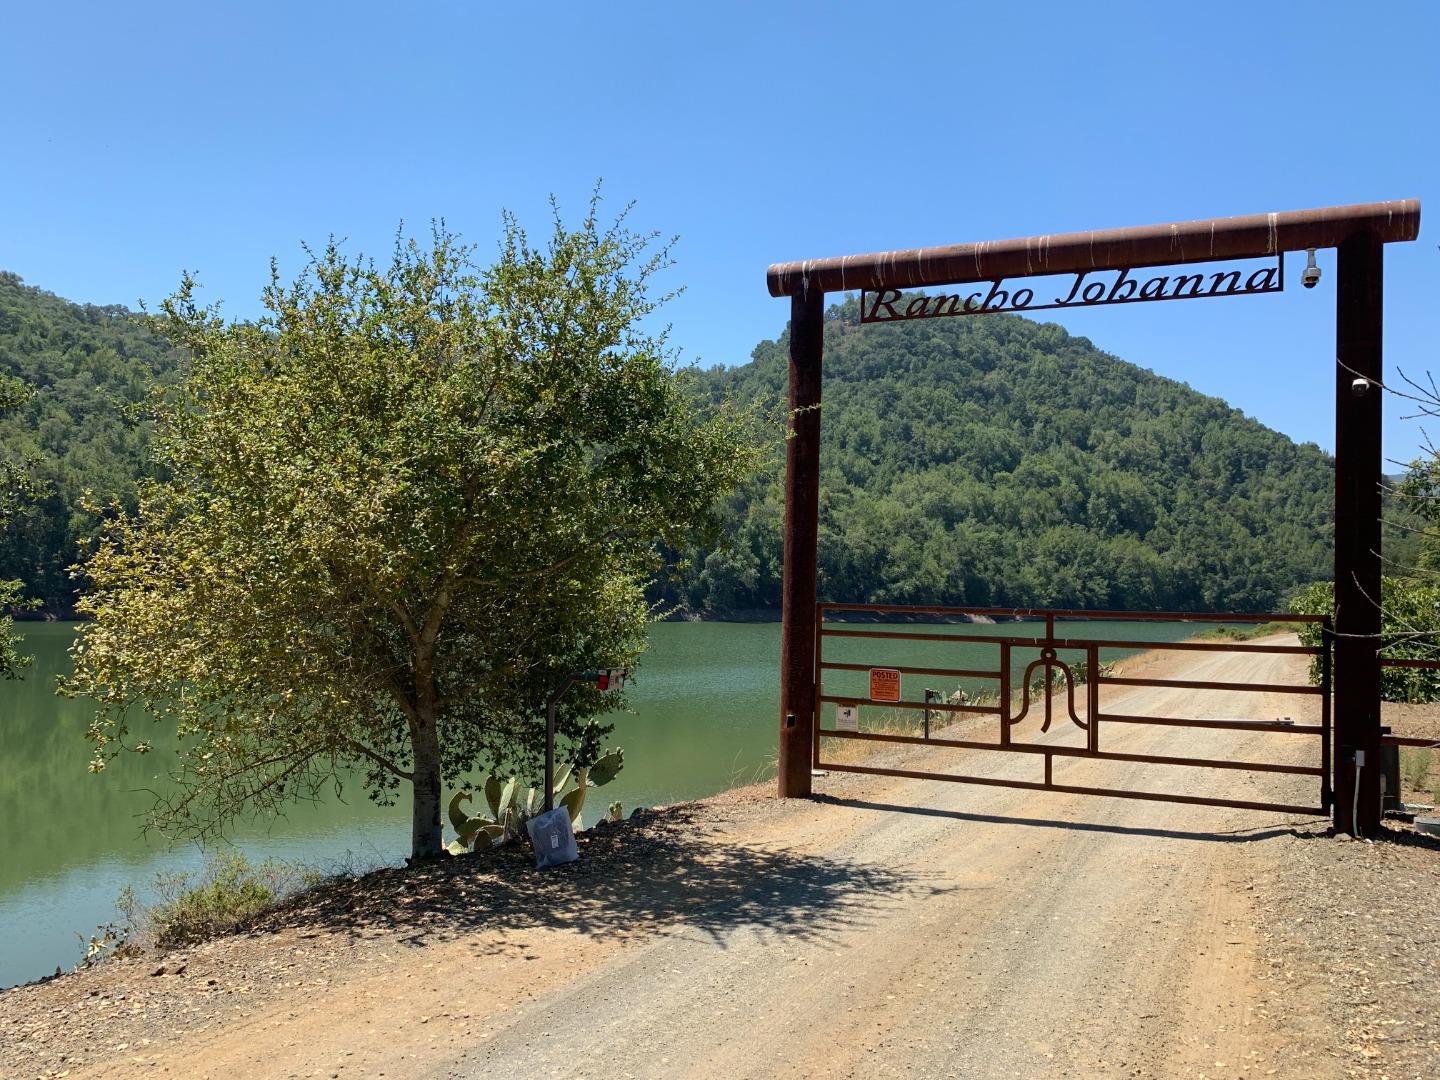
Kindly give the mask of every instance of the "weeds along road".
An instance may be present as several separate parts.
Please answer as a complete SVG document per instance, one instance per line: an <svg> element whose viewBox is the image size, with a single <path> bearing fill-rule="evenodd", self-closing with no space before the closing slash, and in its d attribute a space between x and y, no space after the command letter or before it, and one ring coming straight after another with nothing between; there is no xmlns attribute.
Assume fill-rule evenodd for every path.
<svg viewBox="0 0 1440 1080"><path fill-rule="evenodd" d="M817 780L818 801L783 803L753 789L710 800L674 826L681 836L602 892L544 893L548 916L524 920L502 910L463 933L427 937L421 917L412 931L372 943L384 959L330 971L307 990L302 963L294 985L252 995L236 1013L168 1034L71 1074L621 1077L1322 1077L1339 1074L1309 1002L1285 996L1262 962L1246 879L1267 857L1267 843L1304 819L1275 814L876 777L832 776ZM1056 783L1106 782L1114 786L1318 804L1318 778L1056 760ZM1317 738L1115 725L1101 731L1106 749L1316 764ZM1140 714L1312 719L1317 698L1115 687L1105 689L1106 710ZM1126 674L1241 682L1302 683L1306 658L1292 655L1166 654L1133 661ZM886 763L1038 780L1042 762L993 753L904 749ZM1076 744L1082 733L1057 717L1049 737Z"/></svg>

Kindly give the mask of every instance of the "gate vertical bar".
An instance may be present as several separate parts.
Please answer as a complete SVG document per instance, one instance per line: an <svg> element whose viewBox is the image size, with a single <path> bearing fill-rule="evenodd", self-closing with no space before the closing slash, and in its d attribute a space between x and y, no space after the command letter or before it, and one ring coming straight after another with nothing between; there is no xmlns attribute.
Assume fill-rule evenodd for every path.
<svg viewBox="0 0 1440 1080"><path fill-rule="evenodd" d="M779 752L779 796L806 797L811 794L816 706L816 598L821 386L824 296L822 290L801 288L791 298L789 385L790 433L786 446L784 557L782 589L781 684Z"/></svg>
<svg viewBox="0 0 1440 1080"><path fill-rule="evenodd" d="M1321 625L1321 652L1319 658L1321 669L1321 723L1322 729L1321 771L1321 807L1328 810L1333 807L1332 768L1332 702L1333 684L1331 651L1333 647L1333 636L1331 622L1328 616Z"/></svg>
<svg viewBox="0 0 1440 1080"><path fill-rule="evenodd" d="M1337 248L1335 576L1334 717L1336 743L1334 826L1354 835L1374 835L1381 822L1380 768L1380 666L1379 657L1381 561L1380 486L1381 479L1383 243L1368 231L1347 237Z"/></svg>
<svg viewBox="0 0 1440 1080"><path fill-rule="evenodd" d="M812 769L818 770L820 766L821 752L821 744L820 729L822 725L820 714L821 704L820 699L823 692L823 637L822 633L824 614L821 606L817 601L815 609L813 635L814 645L814 706L812 726Z"/></svg>
<svg viewBox="0 0 1440 1080"><path fill-rule="evenodd" d="M1099 645L1091 645L1087 650L1087 666L1089 675L1087 689L1087 723L1089 727L1087 740L1089 749L1092 753L1099 753L1099 682L1100 674Z"/></svg>
<svg viewBox="0 0 1440 1080"><path fill-rule="evenodd" d="M1000 647L999 689L1000 699L999 704L1001 712L1000 719L1000 740L1002 745L1008 745L1011 740L1011 645L1007 642L1001 642Z"/></svg>

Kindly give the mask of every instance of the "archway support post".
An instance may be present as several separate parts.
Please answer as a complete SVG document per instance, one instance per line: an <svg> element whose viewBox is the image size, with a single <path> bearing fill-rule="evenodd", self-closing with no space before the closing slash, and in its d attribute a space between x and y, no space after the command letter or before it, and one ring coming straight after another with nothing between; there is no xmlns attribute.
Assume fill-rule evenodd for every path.
<svg viewBox="0 0 1440 1080"><path fill-rule="evenodd" d="M1357 836L1375 836L1382 816L1380 753L1381 720L1380 665L1381 600L1382 366L1383 241L1369 231L1354 234L1337 245L1335 562L1334 571L1334 702L1336 747L1333 819L1337 831Z"/></svg>
<svg viewBox="0 0 1440 1080"><path fill-rule="evenodd" d="M791 297L789 368L789 428L786 449L784 540L782 596L780 733L778 773L780 797L806 797L811 794L816 704L817 557L824 293L821 289L801 287Z"/></svg>

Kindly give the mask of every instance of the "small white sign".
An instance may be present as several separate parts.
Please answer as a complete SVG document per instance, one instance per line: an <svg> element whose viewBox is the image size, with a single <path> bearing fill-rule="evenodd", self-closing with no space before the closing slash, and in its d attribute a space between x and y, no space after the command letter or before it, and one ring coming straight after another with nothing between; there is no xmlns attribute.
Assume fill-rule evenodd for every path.
<svg viewBox="0 0 1440 1080"><path fill-rule="evenodd" d="M858 732L858 707L853 705L837 705L835 717L835 730Z"/></svg>

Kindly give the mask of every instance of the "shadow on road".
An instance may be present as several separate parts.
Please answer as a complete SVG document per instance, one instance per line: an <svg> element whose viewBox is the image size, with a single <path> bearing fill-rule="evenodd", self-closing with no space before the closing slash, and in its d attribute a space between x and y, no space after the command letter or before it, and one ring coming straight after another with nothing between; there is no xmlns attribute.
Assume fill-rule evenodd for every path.
<svg viewBox="0 0 1440 1080"><path fill-rule="evenodd" d="M1170 838L1222 843L1246 843L1299 834L1304 825L1246 829L1231 831L1190 831L1156 827L1129 826L1103 823L997 815L816 795L816 801L847 808L945 818L971 822L1059 829L1069 831Z"/></svg>
<svg viewBox="0 0 1440 1080"><path fill-rule="evenodd" d="M728 932L746 930L806 939L827 937L833 929L865 926L884 905L904 897L939 894L950 888L903 871L735 844L717 833L692 806L681 805L643 813L621 825L607 824L580 834L581 860L567 866L538 871L527 844L395 870L388 869L320 886L265 919L259 929L300 928L370 936L393 933L416 945L484 931L492 943L505 931L544 927L561 928L598 938L622 938L672 925L698 929L723 947Z"/></svg>

